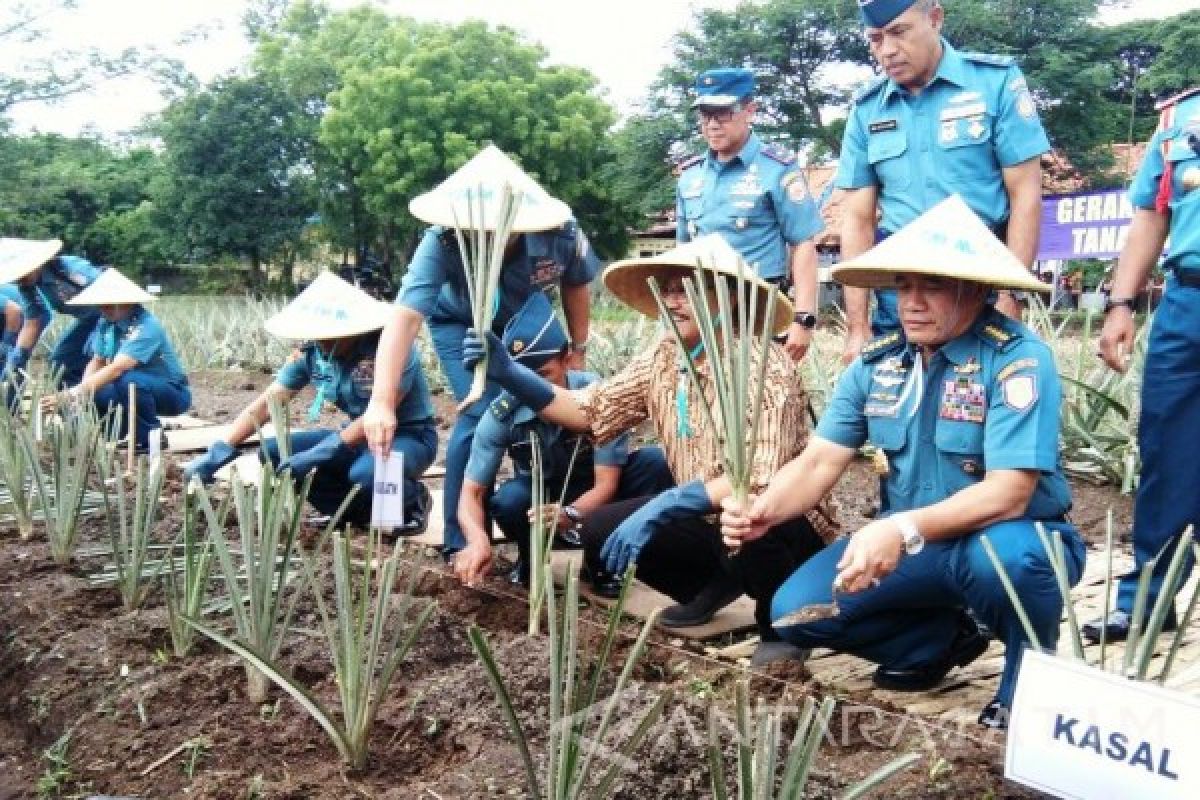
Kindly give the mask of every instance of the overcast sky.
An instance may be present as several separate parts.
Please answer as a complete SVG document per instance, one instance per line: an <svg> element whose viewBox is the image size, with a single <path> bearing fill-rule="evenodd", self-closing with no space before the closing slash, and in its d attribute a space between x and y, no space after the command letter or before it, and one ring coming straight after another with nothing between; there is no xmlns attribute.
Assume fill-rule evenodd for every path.
<svg viewBox="0 0 1200 800"><path fill-rule="evenodd" d="M377 0L373 4L394 13L453 23L474 17L515 28L546 47L552 62L576 64L593 72L621 112L631 110L669 57L671 36L688 26L696 8L733 8L736 0L479 0ZM115 51L149 42L176 55L204 81L240 65L250 53L239 23L246 0L79 0L77 9L57 14L48 25L53 32L33 48L6 47L0 54L0 69L10 68L22 58L59 49L95 46ZM122 79L54 105L27 104L9 112L18 132L39 129L72 135L88 128L113 136L136 125L143 115L159 110L164 102L154 86L144 81ZM1104 22L1115 23L1138 17L1160 17L1200 7L1200 0L1135 0L1128 8L1107 13ZM207 37L182 46L172 46L184 33L202 26L208 30ZM345 8L363 4L357 0L326 0L332 7Z"/></svg>

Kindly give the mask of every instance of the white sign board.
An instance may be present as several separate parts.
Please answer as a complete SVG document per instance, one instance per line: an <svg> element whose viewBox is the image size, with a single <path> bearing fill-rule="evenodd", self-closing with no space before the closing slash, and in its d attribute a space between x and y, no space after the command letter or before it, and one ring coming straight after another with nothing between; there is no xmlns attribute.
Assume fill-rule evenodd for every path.
<svg viewBox="0 0 1200 800"><path fill-rule="evenodd" d="M153 467L161 458L162 448L163 432L161 428L156 428L148 431L148 462Z"/></svg>
<svg viewBox="0 0 1200 800"><path fill-rule="evenodd" d="M1200 699L1142 682L1137 682L1074 661L1026 650L1018 680L1008 731L1005 777L1059 797L1092 800L1151 798L1158 800L1196 800L1200 792Z"/></svg>
<svg viewBox="0 0 1200 800"><path fill-rule="evenodd" d="M371 523L372 527L387 530L403 527L404 522L404 505L403 488L404 484L403 453L393 451L385 457L375 456L374 480Z"/></svg>

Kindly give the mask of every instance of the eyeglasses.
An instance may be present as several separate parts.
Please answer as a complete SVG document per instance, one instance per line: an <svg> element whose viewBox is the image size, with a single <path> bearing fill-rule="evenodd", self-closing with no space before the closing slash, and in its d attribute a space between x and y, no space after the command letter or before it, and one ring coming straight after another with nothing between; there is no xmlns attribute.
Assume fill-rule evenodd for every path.
<svg viewBox="0 0 1200 800"><path fill-rule="evenodd" d="M703 108L697 109L697 118L701 125L712 122L716 122L720 124L727 124L733 119L734 115L744 110L740 103L731 107L722 109L713 109Z"/></svg>

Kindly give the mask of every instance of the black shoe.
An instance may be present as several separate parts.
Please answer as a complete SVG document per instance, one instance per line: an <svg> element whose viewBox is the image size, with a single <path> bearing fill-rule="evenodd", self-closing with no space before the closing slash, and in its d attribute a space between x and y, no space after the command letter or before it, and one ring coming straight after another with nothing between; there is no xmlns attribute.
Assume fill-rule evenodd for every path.
<svg viewBox="0 0 1200 800"><path fill-rule="evenodd" d="M978 723L987 728L993 730L1007 730L1010 712L1009 708L1000 703L998 700L993 700L987 704L981 712L978 718Z"/></svg>
<svg viewBox="0 0 1200 800"><path fill-rule="evenodd" d="M510 584L519 585L527 589L529 588L531 581L530 568L528 562L524 559L520 559L513 567L508 574L508 580Z"/></svg>
<svg viewBox="0 0 1200 800"><path fill-rule="evenodd" d="M1132 624L1132 613L1119 609L1115 609L1105 618L1097 618L1088 622L1081 626L1081 632L1084 638L1090 643L1099 643L1103 627L1104 637L1107 642L1117 642L1124 641L1128 638ZM1168 632L1175 631L1178 624L1173 608L1167 615L1162 628L1162 632Z"/></svg>
<svg viewBox="0 0 1200 800"><path fill-rule="evenodd" d="M432 497L427 487L422 483L418 482L417 496L406 510L404 525L394 529L393 534L397 536L408 537L421 534L427 529L429 513L432 506Z"/></svg>
<svg viewBox="0 0 1200 800"><path fill-rule="evenodd" d="M938 660L914 667L892 668L881 664L874 673L874 683L876 687L898 691L923 691L936 687L955 666L966 666L978 658L987 650L989 639L964 615L963 626L945 656Z"/></svg>
<svg viewBox="0 0 1200 800"><path fill-rule="evenodd" d="M621 576L601 570L595 570L590 577L593 593L600 597L611 599L616 599L620 595L623 582Z"/></svg>
<svg viewBox="0 0 1200 800"><path fill-rule="evenodd" d="M688 603L671 605L664 609L657 620L659 624L667 628L688 627L702 625L710 621L716 613L740 597L743 593L739 583L731 576L723 572L718 575Z"/></svg>

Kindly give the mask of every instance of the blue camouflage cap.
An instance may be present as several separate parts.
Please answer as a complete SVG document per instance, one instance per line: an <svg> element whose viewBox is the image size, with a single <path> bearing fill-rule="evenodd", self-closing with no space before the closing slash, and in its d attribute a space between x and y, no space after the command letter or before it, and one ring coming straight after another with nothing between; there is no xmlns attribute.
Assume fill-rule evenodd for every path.
<svg viewBox="0 0 1200 800"><path fill-rule="evenodd" d="M502 343L510 355L525 366L537 370L553 358L561 354L568 341L565 331L558 319L550 302L544 293L539 291L532 294L518 312L510 319L503 332Z"/></svg>
<svg viewBox="0 0 1200 800"><path fill-rule="evenodd" d="M871 27L878 28L884 27L912 6L917 0L858 0L860 11L864 24Z"/></svg>
<svg viewBox="0 0 1200 800"><path fill-rule="evenodd" d="M714 106L721 107L733 105L745 97L753 95L755 88L754 74L751 70L743 68L719 68L702 72L696 79L696 98L691 107Z"/></svg>

